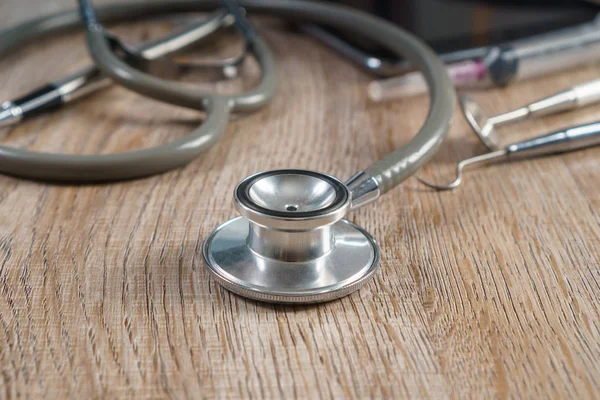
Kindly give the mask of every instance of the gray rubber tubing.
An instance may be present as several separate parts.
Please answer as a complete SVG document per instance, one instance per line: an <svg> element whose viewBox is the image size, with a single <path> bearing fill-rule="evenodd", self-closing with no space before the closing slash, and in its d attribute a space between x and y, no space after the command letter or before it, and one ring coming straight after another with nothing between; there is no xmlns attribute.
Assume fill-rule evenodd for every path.
<svg viewBox="0 0 600 400"><path fill-rule="evenodd" d="M143 95L179 106L205 110L208 115L202 126L187 137L159 147L126 153L87 156L40 153L0 146L0 171L29 178L74 181L96 181L134 178L165 171L186 164L217 139L224 129L230 112L254 110L262 106L271 98L276 86L275 69L267 45L258 37L253 44L254 52L263 71L261 83L253 90L233 96L220 95L192 90L177 83L164 81L132 68L113 54L97 26L91 24L87 30L88 45L94 61L101 70L119 84ZM292 0L239 1L252 14L267 14L284 18L328 25L344 31L364 36L384 46L398 55L406 58L422 71L429 86L431 98L427 120L412 141L366 169L379 183L383 193L387 191L411 175L434 154L448 131L453 116L456 100L454 89L441 61L423 42L396 26L371 15L346 7ZM196 0L186 1L169 1L123 4L101 7L97 11L100 22L124 21L168 14L214 10L220 2ZM68 30L81 25L79 14L75 10L31 21L0 33L0 55L11 49L17 48L39 37Z"/></svg>

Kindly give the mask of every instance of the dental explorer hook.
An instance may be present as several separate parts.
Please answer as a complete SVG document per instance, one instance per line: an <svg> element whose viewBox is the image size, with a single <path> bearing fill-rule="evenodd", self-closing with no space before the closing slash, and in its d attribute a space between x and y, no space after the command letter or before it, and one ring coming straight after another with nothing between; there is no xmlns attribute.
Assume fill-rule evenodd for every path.
<svg viewBox="0 0 600 400"><path fill-rule="evenodd" d="M462 183L463 169L470 165L477 164L482 162L489 161L506 156L507 152L504 148L496 151L487 153L462 160L457 164L456 169L456 176L455 180L447 184L441 185L428 182L424 180L417 176L416 175L416 179L421 183L431 188L441 191L451 190L457 188Z"/></svg>
<svg viewBox="0 0 600 400"><path fill-rule="evenodd" d="M448 184L440 185L428 182L418 177L417 180L421 183L431 188L442 191L454 189L462 183L462 173L464 168L468 166L487 161L491 161L500 158L513 158L522 157L522 158L567 152L594 146L600 144L600 122L596 122L588 124L572 127L529 139L506 146L505 148L490 152L463 160L458 163L456 169L456 176L455 180Z"/></svg>

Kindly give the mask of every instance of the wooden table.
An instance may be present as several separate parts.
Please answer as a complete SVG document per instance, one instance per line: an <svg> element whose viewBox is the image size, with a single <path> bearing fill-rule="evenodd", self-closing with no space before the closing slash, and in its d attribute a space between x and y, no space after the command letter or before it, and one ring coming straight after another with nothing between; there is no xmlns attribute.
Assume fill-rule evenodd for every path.
<svg viewBox="0 0 600 400"><path fill-rule="evenodd" d="M203 268L201 242L218 223L235 215L230 196L235 183L252 172L281 167L309 168L345 178L410 139L425 118L427 98L376 105L365 101L365 86L369 79L346 61L304 37L277 33L264 22L261 30L278 58L282 85L276 99L264 110L231 123L223 139L186 168L141 180L101 185L55 185L0 176L0 397L94 398L99 397L280 398L453 397L598 398L600 389L600 149L472 169L459 191L436 193L409 180L376 203L349 216L372 233L382 248L381 268L372 282L348 298L317 306L286 306L263 304L237 297L217 286ZM54 152L107 153L157 145L181 136L201 121L196 112L163 105L116 87L57 112L2 131L3 143ZM9 99L88 62L80 34L42 41L0 61L0 96ZM493 114L599 75L596 66L473 95ZM458 113L452 132L434 161L425 167L421 176L441 182L452 178L454 162L483 150ZM523 123L501 131L507 141L599 119L599 105L577 112ZM4 0L0 6L0 26L5 27L27 18L71 6L73 1ZM133 43L168 30L169 23L156 23L116 29ZM241 83L215 85L221 90L238 89ZM243 75L253 75L251 65Z"/></svg>

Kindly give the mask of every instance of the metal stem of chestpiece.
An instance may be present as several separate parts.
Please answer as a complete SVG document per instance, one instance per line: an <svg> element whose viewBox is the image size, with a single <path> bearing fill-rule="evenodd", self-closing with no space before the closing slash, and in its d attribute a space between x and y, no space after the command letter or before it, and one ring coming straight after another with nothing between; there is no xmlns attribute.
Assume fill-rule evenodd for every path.
<svg viewBox="0 0 600 400"><path fill-rule="evenodd" d="M96 66L89 66L68 76L49 83L17 99L3 102L0 108L0 127L15 125L19 123L25 118L33 117L47 111L52 111L70 102L88 95L109 86L113 83L111 79L101 73ZM204 41L222 29L233 25L235 19L225 11L217 11L204 21L191 23L166 37L143 45L138 48L132 50L131 56L135 57L149 69L155 64L163 68L174 69L180 66L190 67L190 63L174 62L165 61L166 56L176 53ZM205 63L195 67L212 68L220 68L226 77L235 76L237 63L245 57L245 52L238 58L221 62Z"/></svg>

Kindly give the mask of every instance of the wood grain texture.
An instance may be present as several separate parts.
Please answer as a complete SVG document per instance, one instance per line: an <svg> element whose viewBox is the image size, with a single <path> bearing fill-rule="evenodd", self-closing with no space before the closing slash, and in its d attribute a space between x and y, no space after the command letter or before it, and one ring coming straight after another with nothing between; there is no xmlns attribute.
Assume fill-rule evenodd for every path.
<svg viewBox="0 0 600 400"><path fill-rule="evenodd" d="M275 100L264 110L232 122L221 141L187 167L155 177L116 184L80 186L54 185L0 176L0 398L36 398L198 398L599 398L600 390L600 149L470 170L462 188L454 192L434 193L409 180L374 204L351 215L351 219L371 232L382 246L381 267L374 280L358 292L339 301L313 307L266 305L237 297L216 286L203 267L200 249L203 238L219 223L235 215L230 196L235 183L250 173L272 168L293 167L324 171L344 179L408 140L423 122L428 104L425 98L374 106L365 100L367 77L339 57L299 35L277 33L263 23L260 29L278 58L282 86ZM3 143L52 152L105 153L158 145L185 134L201 120L194 112L160 104L116 87L57 112L2 131ZM0 61L0 97L11 98L88 62L80 34L42 41ZM487 110L499 112L599 75L600 69L592 67L474 95ZM457 117L452 133L435 160L423 169L422 177L442 181L451 178L455 161L483 150L462 119ZM569 114L524 123L501 130L507 141L600 118L600 105ZM72 6L73 1L3 0L0 6L1 28L31 17ZM117 27L117 32L133 42L167 31L168 23ZM219 90L239 89L237 82L216 85Z"/></svg>

